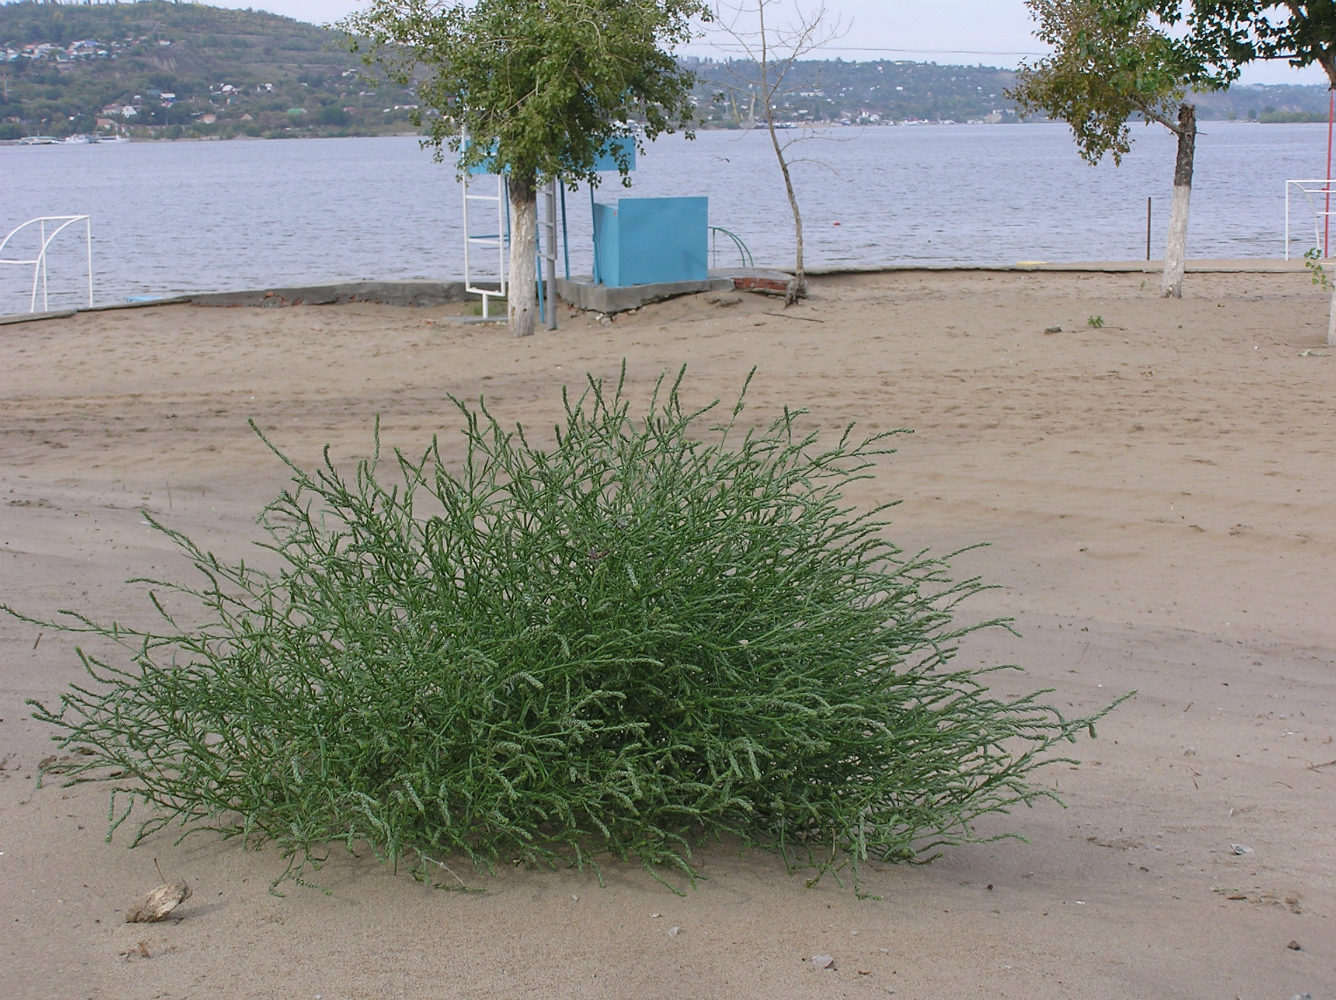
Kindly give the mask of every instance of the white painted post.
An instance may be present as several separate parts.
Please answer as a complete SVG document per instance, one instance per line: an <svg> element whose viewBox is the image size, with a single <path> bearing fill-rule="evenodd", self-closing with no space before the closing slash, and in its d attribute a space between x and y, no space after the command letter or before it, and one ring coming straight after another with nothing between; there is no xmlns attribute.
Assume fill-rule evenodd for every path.
<svg viewBox="0 0 1336 1000"><path fill-rule="evenodd" d="M1331 298L1329 308L1329 317L1326 342L1326 347L1331 348L1336 348L1336 280L1333 280Z"/></svg>

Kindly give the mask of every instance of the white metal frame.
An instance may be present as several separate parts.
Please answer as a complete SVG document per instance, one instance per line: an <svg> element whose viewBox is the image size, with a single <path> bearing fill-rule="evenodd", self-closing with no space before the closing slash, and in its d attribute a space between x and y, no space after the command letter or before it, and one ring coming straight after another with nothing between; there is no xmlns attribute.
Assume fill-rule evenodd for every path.
<svg viewBox="0 0 1336 1000"><path fill-rule="evenodd" d="M556 282L556 266L558 242L558 200L557 179L552 179L538 191L539 279L543 286L548 329L554 330L558 328Z"/></svg>
<svg viewBox="0 0 1336 1000"><path fill-rule="evenodd" d="M93 281L91 243L91 221L89 215L63 215L38 217L23 223L11 231L0 243L0 265L33 266L33 277L29 311L35 314L39 281L42 293L43 311L48 311L47 260L47 251L54 238L68 227L82 221L85 226L85 234L89 308L93 307ZM3 256L5 250L15 236L32 226L39 226L39 248L35 258L7 258ZM54 227L48 234L48 223Z"/></svg>
<svg viewBox="0 0 1336 1000"><path fill-rule="evenodd" d="M1292 187L1307 195L1314 219L1314 248L1322 248L1321 224L1324 219L1336 217L1336 208L1327 209L1326 205L1330 203L1330 196L1336 195L1336 179L1311 179L1309 180L1287 180L1285 191L1285 250L1284 259L1290 260L1291 222L1290 207ZM1314 196L1324 196L1324 205L1320 208Z"/></svg>
<svg viewBox="0 0 1336 1000"><path fill-rule="evenodd" d="M507 185L503 175L490 177L496 184L496 194L473 194L470 189L475 176L466 173L461 184L463 195L464 263L464 280L466 292L482 296L482 316L489 317L490 298L504 299L507 291ZM495 232L476 235L471 232L470 207L471 202L495 206ZM476 247L480 249L485 259L493 249L496 254L496 268L493 275L484 271L476 276L477 280L496 278L497 288L475 286L474 257L472 250ZM492 216L488 213L486 217L490 221Z"/></svg>

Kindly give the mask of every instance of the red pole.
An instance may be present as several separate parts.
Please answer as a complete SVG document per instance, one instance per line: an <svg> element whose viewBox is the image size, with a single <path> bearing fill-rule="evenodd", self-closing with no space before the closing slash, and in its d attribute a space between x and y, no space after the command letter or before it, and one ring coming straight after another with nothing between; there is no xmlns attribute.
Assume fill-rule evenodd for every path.
<svg viewBox="0 0 1336 1000"><path fill-rule="evenodd" d="M1324 245L1323 254L1324 258L1329 257L1329 240L1331 201L1333 123L1336 119L1336 88L1329 90L1329 125L1325 193L1324 224Z"/></svg>

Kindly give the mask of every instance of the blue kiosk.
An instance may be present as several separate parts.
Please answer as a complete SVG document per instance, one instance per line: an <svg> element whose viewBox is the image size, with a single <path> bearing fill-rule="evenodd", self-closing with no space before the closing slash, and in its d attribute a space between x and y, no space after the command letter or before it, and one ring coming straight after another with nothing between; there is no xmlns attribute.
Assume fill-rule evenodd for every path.
<svg viewBox="0 0 1336 1000"><path fill-rule="evenodd" d="M704 197L624 197L615 204L596 203L591 187L594 249L593 282L612 287L683 282L708 281L708 199ZM600 157L596 170L613 172L619 168L611 150ZM635 169L636 151L631 140L621 140L619 149L628 160L631 169Z"/></svg>
<svg viewBox="0 0 1336 1000"><path fill-rule="evenodd" d="M613 287L708 280L708 199L704 197L625 197L615 205L594 203L593 208L594 258L594 282Z"/></svg>
<svg viewBox="0 0 1336 1000"><path fill-rule="evenodd" d="M554 290L577 307L612 312L668 295L700 290L710 285L708 197L625 197L612 204L596 202L594 188L590 187L593 241L593 281L570 278L568 257L565 280L556 279L558 200L565 230L565 190L555 182L540 191L539 244L539 309L555 327L555 311L547 312L546 305ZM464 179L465 281L467 290L482 295L485 317L489 297L505 295L505 250L509 235L508 205L504 191L504 176L498 176L496 194L470 194L469 181L491 171L490 163L469 169ZM613 140L595 164L596 172L617 172L619 154L634 171L637 153L632 137ZM469 202L480 202L497 215L494 227L481 234L471 232ZM484 283L475 283L473 246L484 260L495 260L495 275L488 273L477 275Z"/></svg>

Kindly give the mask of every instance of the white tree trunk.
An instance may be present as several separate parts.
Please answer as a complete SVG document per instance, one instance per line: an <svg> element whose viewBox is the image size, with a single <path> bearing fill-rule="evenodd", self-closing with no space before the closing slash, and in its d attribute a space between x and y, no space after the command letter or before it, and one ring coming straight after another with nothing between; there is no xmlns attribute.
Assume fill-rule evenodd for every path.
<svg viewBox="0 0 1336 1000"><path fill-rule="evenodd" d="M1336 348L1336 279L1332 283L1332 291L1329 309L1329 317L1326 342L1327 348Z"/></svg>
<svg viewBox="0 0 1336 1000"><path fill-rule="evenodd" d="M1161 296L1180 298L1185 268L1187 235L1196 133L1195 106L1184 103L1180 108L1178 126L1175 130L1178 140L1173 192L1161 287Z"/></svg>
<svg viewBox="0 0 1336 1000"><path fill-rule="evenodd" d="M1180 298L1182 294L1182 285L1185 269L1187 232L1191 189L1190 185L1175 185L1173 192L1161 287L1161 296Z"/></svg>
<svg viewBox="0 0 1336 1000"><path fill-rule="evenodd" d="M525 337L534 334L537 308L536 299L537 270L536 263L537 204L535 185L531 182L524 182L511 178L509 182L509 194L511 214L511 229L509 255L509 286L507 290L508 318L512 336Z"/></svg>

